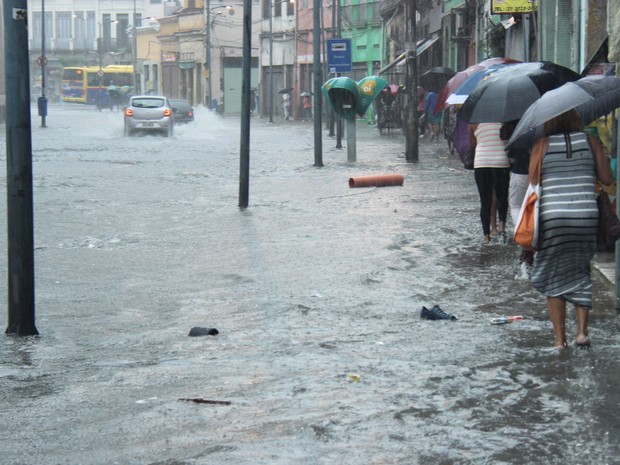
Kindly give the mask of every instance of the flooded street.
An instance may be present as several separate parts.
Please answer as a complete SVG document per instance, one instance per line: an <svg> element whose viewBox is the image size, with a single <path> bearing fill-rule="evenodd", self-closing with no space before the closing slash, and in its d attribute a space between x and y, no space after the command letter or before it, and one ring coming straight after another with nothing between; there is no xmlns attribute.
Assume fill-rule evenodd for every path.
<svg viewBox="0 0 620 465"><path fill-rule="evenodd" d="M525 281L515 280L519 250L514 244L482 246L478 195L473 177L443 145L421 141L419 163L405 162L403 135L379 136L376 127L357 124L357 163L347 163L346 136L340 151L324 130L322 168L314 167L313 124L253 118L251 128L249 208L239 210L239 119L198 111L194 124L176 127L174 137L123 137L122 114L79 106L51 106L45 130L33 116L33 159L37 325L39 338L2 337L0 356L0 464L172 465L493 464L620 464L620 347L610 284L595 280L595 308L591 320L592 351L552 350L553 337L543 298ZM403 186L349 189L349 177L382 173L403 174ZM419 309L436 305L458 317L457 321L422 321ZM523 314L524 320L501 326L490 325L490 318ZM6 200L0 201L0 243L6 244ZM217 336L188 337L191 327L218 328ZM6 266L0 267L0 299L7 300ZM1 126L0 156L6 164L5 127ZM231 404L192 403L179 398L202 398ZM568 330L571 344L576 331L571 307ZM7 310L0 313L2 331L7 327ZM0 249L0 262L7 264L6 247ZM6 191L6 173L0 183Z"/></svg>

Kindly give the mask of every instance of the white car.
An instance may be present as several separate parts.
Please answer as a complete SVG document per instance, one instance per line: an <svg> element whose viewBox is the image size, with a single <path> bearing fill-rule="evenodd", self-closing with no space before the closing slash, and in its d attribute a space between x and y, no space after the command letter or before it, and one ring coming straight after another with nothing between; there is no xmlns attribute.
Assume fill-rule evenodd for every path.
<svg viewBox="0 0 620 465"><path fill-rule="evenodd" d="M144 96L132 96L124 112L124 132L125 136L130 136L137 132L158 132L162 133L167 137L172 136L174 127L174 116L172 108L169 103L167 98L163 96L157 96L148 95Z"/></svg>

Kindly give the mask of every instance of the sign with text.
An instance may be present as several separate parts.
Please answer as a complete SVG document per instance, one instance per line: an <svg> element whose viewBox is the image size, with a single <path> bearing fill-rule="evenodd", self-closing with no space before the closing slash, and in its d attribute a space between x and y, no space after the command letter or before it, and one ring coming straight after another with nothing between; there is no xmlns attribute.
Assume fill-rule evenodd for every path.
<svg viewBox="0 0 620 465"><path fill-rule="evenodd" d="M328 73L335 73L352 72L352 63L351 40L352 39L344 38L327 39L327 57Z"/></svg>
<svg viewBox="0 0 620 465"><path fill-rule="evenodd" d="M539 0L492 0L491 5L491 13L494 14L529 13L533 11L537 11L537 5Z"/></svg>

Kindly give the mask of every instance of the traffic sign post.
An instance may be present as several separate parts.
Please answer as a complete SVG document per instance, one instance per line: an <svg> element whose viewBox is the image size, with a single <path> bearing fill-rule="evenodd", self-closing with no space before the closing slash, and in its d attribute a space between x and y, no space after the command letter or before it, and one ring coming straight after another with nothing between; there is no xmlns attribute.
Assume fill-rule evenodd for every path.
<svg viewBox="0 0 620 465"><path fill-rule="evenodd" d="M351 72L352 66L351 39L347 38L335 38L327 40L327 59L328 71L333 74Z"/></svg>

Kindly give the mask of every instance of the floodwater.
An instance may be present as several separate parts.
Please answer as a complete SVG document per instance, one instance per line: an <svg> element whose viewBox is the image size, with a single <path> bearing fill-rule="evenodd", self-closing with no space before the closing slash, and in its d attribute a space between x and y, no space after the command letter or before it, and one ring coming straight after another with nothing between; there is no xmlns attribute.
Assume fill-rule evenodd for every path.
<svg viewBox="0 0 620 465"><path fill-rule="evenodd" d="M357 125L357 163L347 163L347 149L334 149L335 139L323 134L323 168L314 167L313 125L253 118L251 128L249 208L239 209L239 120L198 110L195 124L176 128L174 137L122 137L122 114L79 106L51 106L45 130L33 111L33 140L37 325L40 337L3 336L0 357L0 464L46 464L139 465L508 464L620 463L619 345L610 286L596 280L596 305L591 324L592 351L550 350L553 339L542 298L526 282L516 280L518 248L513 244L482 246L478 215L478 199L473 177L442 144L421 143L419 163L405 163L402 134L379 136L376 127ZM349 189L350 176L396 172L406 177L403 186ZM458 317L458 321L421 321L420 308L436 304ZM489 319L505 315L524 315L525 320L494 327ZM218 336L188 337L193 326L218 328ZM0 202L0 240L6 244L6 204ZM225 403L192 403L180 398L201 398ZM574 335L573 311L569 312L568 334ZM0 282L6 282L6 267L1 267ZM5 158L4 127L0 154ZM0 250L0 260L6 263L6 250Z"/></svg>

